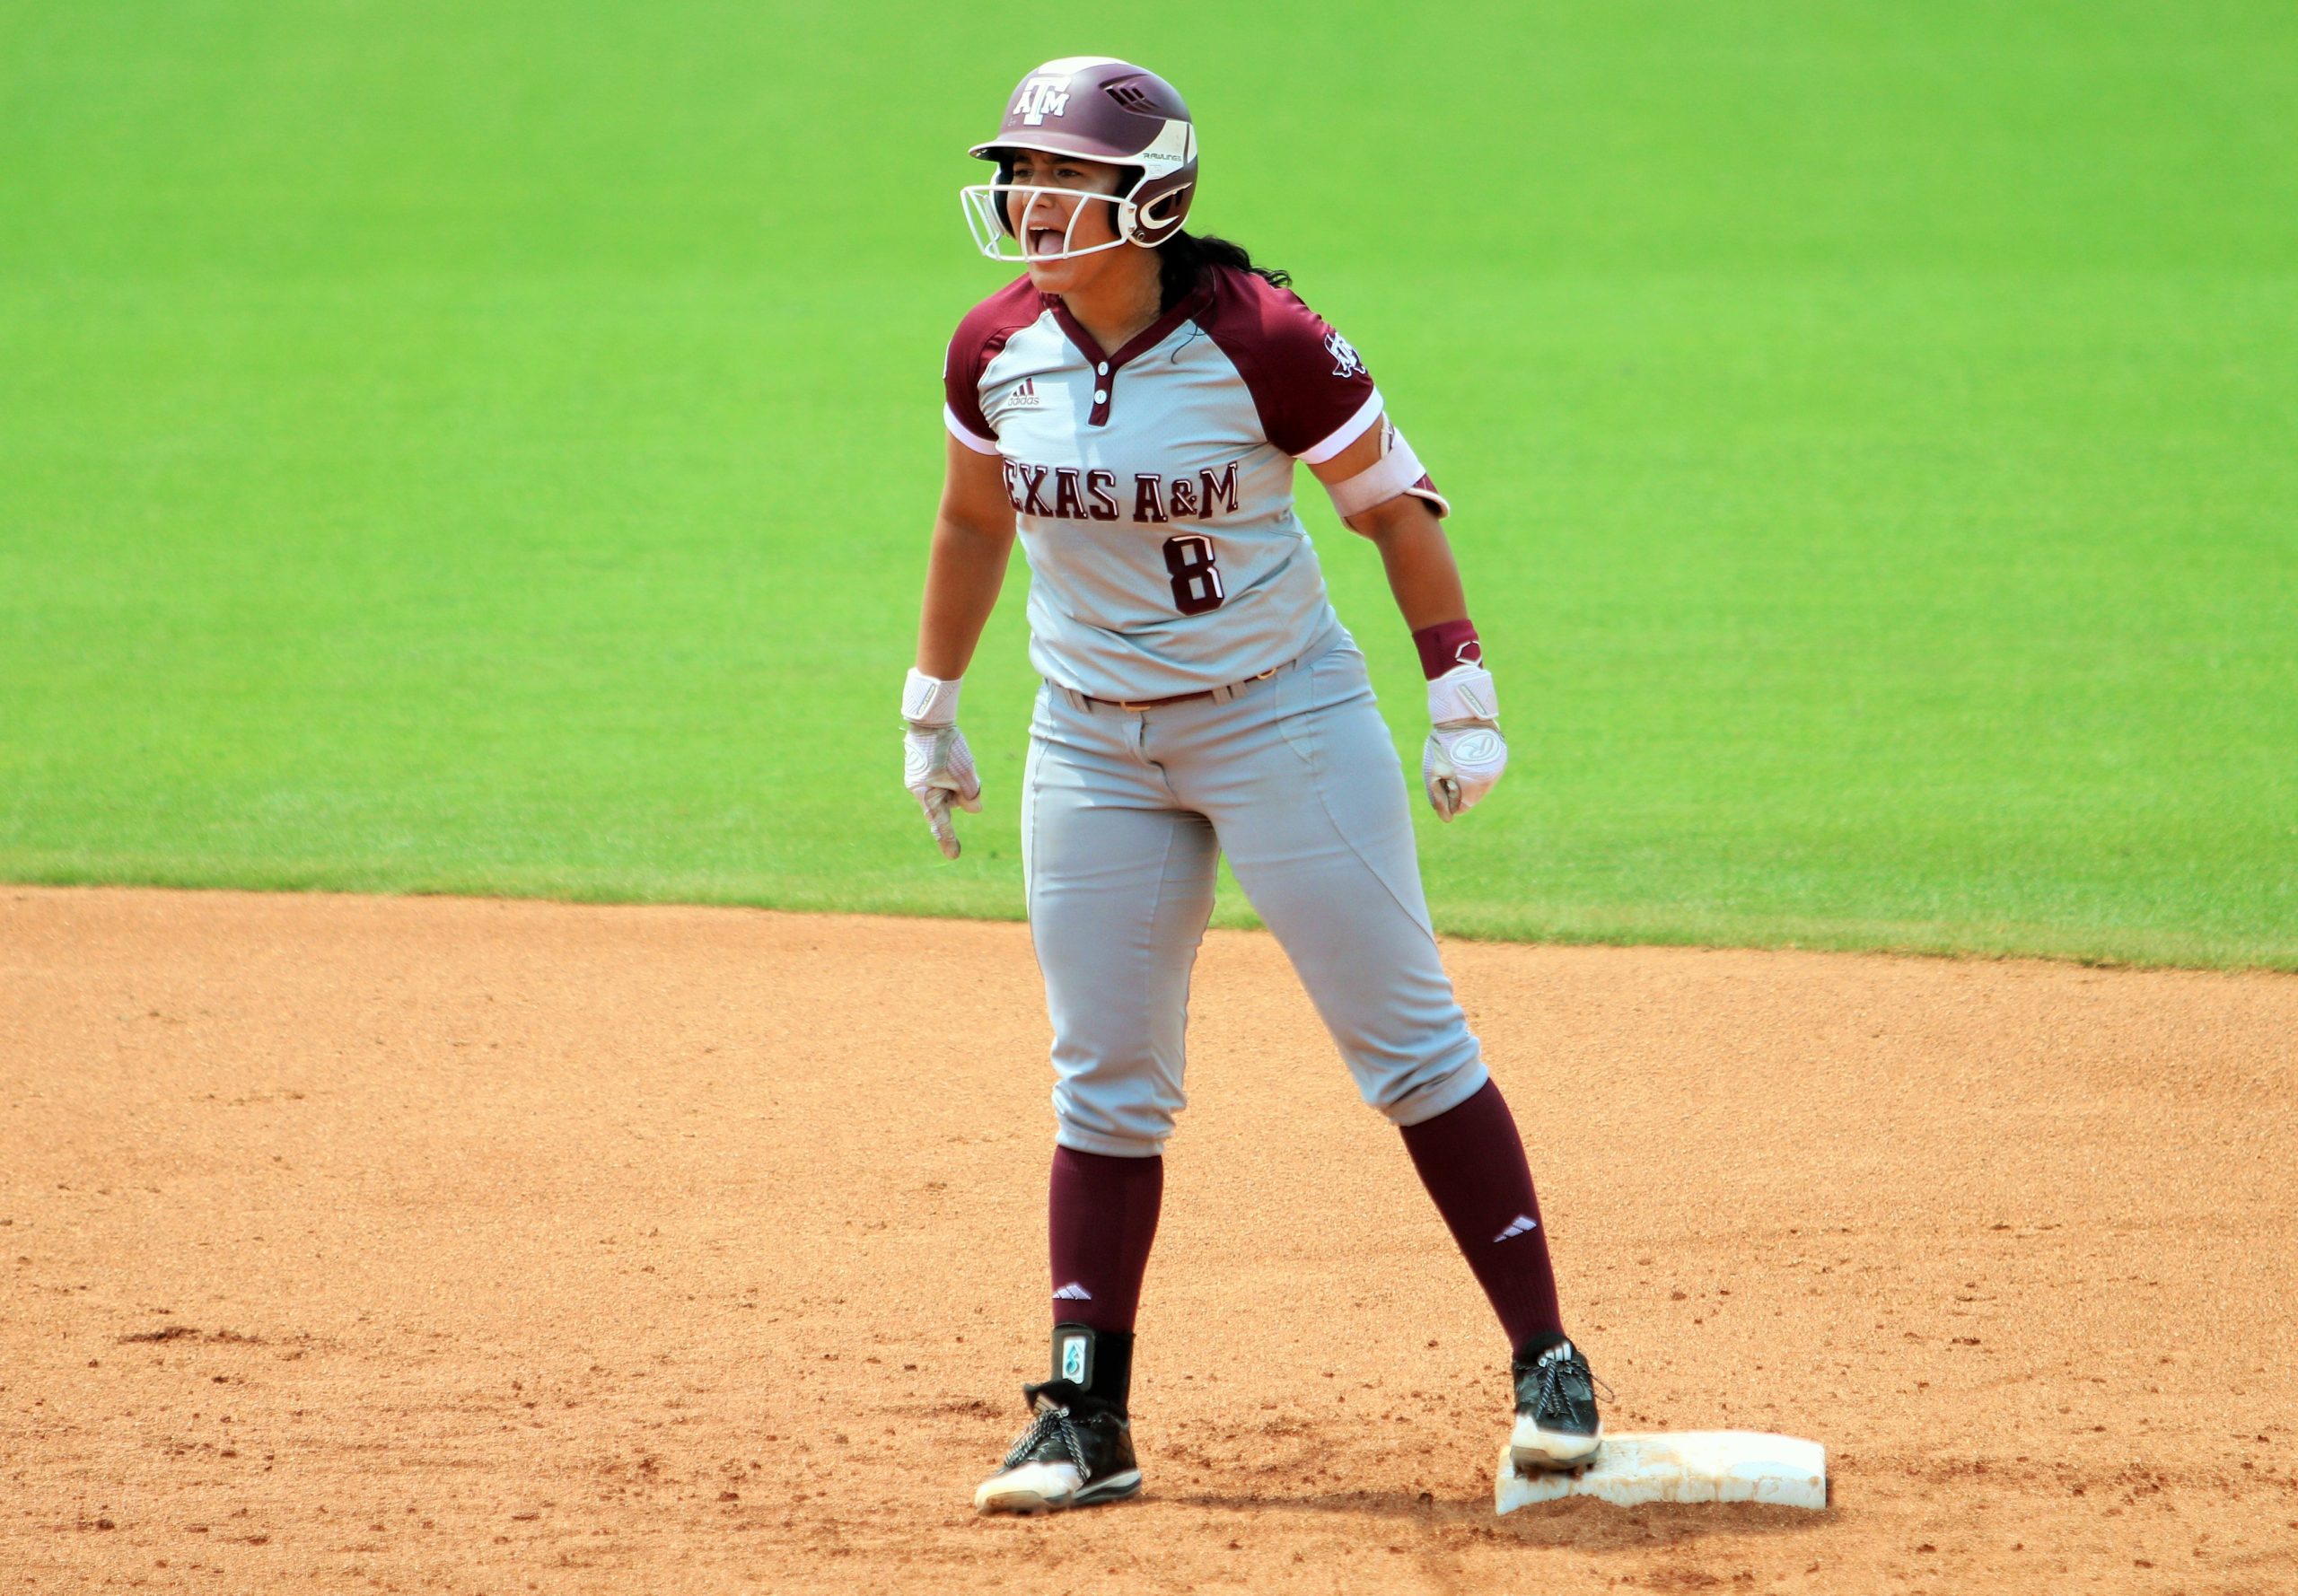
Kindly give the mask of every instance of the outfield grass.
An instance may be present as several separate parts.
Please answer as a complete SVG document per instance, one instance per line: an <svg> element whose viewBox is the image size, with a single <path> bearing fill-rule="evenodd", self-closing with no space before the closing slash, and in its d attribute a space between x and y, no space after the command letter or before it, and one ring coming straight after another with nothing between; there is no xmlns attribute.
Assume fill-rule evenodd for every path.
<svg viewBox="0 0 2298 1596"><path fill-rule="evenodd" d="M1029 690L1015 579L969 680L968 725L990 786L963 861L942 864L899 786L894 692L907 659L942 448L935 377L949 328L1001 275L969 251L953 193L1007 83L1042 56L1107 48L1160 66L1190 94L1208 151L1200 222L1244 239L1353 337L1459 508L1452 528L1502 685L1517 767L1485 808L1423 838L1440 924L1478 935L1908 948L2298 969L2298 13L2285 4L1562 4L1440 8L1172 5L1105 30L984 23L926 4L35 4L0 11L0 878L671 899L934 914L1018 915L1017 786ZM1416 670L1371 552L1306 508L1404 748L1420 739Z"/></svg>

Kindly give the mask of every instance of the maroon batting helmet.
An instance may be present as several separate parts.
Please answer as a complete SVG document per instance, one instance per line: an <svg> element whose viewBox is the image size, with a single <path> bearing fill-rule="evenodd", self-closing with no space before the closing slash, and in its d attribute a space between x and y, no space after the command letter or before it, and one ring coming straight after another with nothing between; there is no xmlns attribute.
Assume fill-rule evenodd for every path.
<svg viewBox="0 0 2298 1596"><path fill-rule="evenodd" d="M1190 205L1197 173L1197 148L1188 108L1171 85L1142 67L1110 57L1077 57L1053 60L1027 74L1014 92L996 138L971 148L972 156L998 162L999 181L961 189L961 199L978 245L992 259L1015 259L1002 254L1000 244L1013 234L1006 197L1053 190L1048 185L1017 185L1011 181L1014 151L1074 155L1132 169L1134 175L1114 199L1118 213L1115 241L1079 250L1063 250L1036 259L1065 259L1129 241L1153 249L1179 232Z"/></svg>

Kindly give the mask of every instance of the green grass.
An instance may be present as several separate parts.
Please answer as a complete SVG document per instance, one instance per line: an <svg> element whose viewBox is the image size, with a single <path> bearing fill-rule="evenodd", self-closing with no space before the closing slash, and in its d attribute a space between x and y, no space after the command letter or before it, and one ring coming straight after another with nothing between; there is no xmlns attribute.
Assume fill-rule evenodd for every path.
<svg viewBox="0 0 2298 1596"><path fill-rule="evenodd" d="M1160 66L1190 94L1208 151L1200 222L1246 240L1353 337L1459 508L1453 527L1519 763L1486 808L1423 838L1440 924L1471 935L1924 949L2298 969L2298 13L2285 4L1587 4L1435 7L1175 4L1109 29L996 22L927 4L32 4L0 10L0 878L702 900L927 914L1018 915L1015 803L1029 689L1015 579L970 678L967 723L990 785L963 861L943 866L898 785L896 721L942 448L935 377L949 328L1000 274L969 253L953 194L1008 83L1043 56L1108 48ZM1371 554L1309 504L1340 607L1367 646L1401 747L1421 736L1416 670Z"/></svg>

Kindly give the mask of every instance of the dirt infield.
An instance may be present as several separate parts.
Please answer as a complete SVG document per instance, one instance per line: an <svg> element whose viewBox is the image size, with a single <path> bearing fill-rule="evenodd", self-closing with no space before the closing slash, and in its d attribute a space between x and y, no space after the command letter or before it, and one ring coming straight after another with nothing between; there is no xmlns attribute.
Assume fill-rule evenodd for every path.
<svg viewBox="0 0 2298 1596"><path fill-rule="evenodd" d="M1148 1493L1135 1504L1031 1521L976 1520L969 1491L1021 1421L1018 1387L1044 1357L1045 1022L1024 930L1004 925L466 901L0 889L0 1596L10 1591L1301 1591L2286 1592L2298 1588L2293 1280L2298 1274L2297 978L1791 954L1452 945L1454 975L1530 1142L1571 1320L1616 1394L1614 1427L1777 1427L1829 1444L1835 1508L1618 1510L1588 1501L1493 1517L1490 1468L1505 1427L1504 1347L1391 1132L1357 1102L1277 951L1265 936L1215 934L1200 967L1189 1110L1170 1153L1166 1222L1149 1279L1135 1400Z"/></svg>

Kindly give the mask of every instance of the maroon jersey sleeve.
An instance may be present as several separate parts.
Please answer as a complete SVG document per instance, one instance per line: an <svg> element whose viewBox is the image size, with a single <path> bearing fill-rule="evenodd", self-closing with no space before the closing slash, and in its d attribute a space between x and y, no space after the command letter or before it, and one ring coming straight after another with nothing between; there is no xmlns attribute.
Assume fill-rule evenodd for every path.
<svg viewBox="0 0 2298 1596"><path fill-rule="evenodd" d="M945 425L957 439L979 453L997 453L996 435L980 406L980 381L987 366L1014 331L1031 323L1043 311L1042 298L1023 276L975 306L960 322L944 357Z"/></svg>
<svg viewBox="0 0 2298 1596"><path fill-rule="evenodd" d="M1352 346L1294 294L1248 271L1215 267L1209 303L1196 320L1234 364L1249 387L1269 443L1311 465L1335 455L1363 434L1381 414L1381 400L1366 365Z"/></svg>

